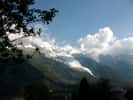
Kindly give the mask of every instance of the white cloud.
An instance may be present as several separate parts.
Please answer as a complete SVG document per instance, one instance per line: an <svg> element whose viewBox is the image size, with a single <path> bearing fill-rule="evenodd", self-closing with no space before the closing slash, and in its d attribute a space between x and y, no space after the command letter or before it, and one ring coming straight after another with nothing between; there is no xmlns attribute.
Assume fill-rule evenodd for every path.
<svg viewBox="0 0 133 100"><path fill-rule="evenodd" d="M81 52L82 52L89 55L89 56L95 58L93 59L99 60L98 56L99 57L101 55L108 55L112 56L116 57L114 56L125 55L132 55L133 53L133 37L122 38L122 39L117 38L109 27L107 27L100 29L97 33L93 34L89 34L86 36L79 39L80 46Z"/></svg>
<svg viewBox="0 0 133 100"><path fill-rule="evenodd" d="M133 37L127 37L129 38L118 39L114 41L112 45L110 45L110 48L109 48L107 53L110 55L114 56L125 55L132 55L133 53Z"/></svg>
<svg viewBox="0 0 133 100"><path fill-rule="evenodd" d="M91 35L92 34L89 34L86 36L79 39L80 47L81 51L87 53L91 56L95 58L97 58L98 55L106 51L114 39L115 39L113 33L109 27L106 27L102 29L98 29L100 30L96 33Z"/></svg>
<svg viewBox="0 0 133 100"><path fill-rule="evenodd" d="M104 27L106 28L100 28L98 32L93 34L89 34L84 37L81 37L79 40L79 42L80 48L76 48L68 44L61 46L57 44L54 38L51 39L49 35L48 37L47 31L43 31L43 33L41 33L46 35L46 37L43 35L42 34L43 38L37 37L31 37L19 39L17 42L20 41L22 41L24 46L25 47L27 48L32 46L33 48L36 47L40 48L40 51L46 55L50 57L67 56L77 53L80 54L78 53L86 54L91 57L97 60L99 60L99 56L102 55L118 56L121 55L133 55L133 37L128 37L120 39L116 37L112 31L109 27ZM23 32L17 34L13 34L9 35L9 38L12 40L19 38L23 36ZM43 27L43 26L37 24L36 26L37 29L41 27L42 29ZM43 30L44 30L48 30L46 26L46 29L45 28L45 26Z"/></svg>
<svg viewBox="0 0 133 100"><path fill-rule="evenodd" d="M81 71L85 71L89 73L90 75L94 76L94 75L90 69L86 68L86 67L81 65L77 60L72 60L74 61L70 61L68 64L72 67L77 69Z"/></svg>

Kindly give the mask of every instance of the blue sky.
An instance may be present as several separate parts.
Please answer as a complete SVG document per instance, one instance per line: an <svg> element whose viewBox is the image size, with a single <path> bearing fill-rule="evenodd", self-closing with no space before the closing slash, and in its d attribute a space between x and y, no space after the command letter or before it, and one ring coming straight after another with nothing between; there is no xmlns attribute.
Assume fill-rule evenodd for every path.
<svg viewBox="0 0 133 100"><path fill-rule="evenodd" d="M47 9L53 7L59 10L59 12L52 23L49 25L48 26L49 30L53 37L58 41L65 41L70 43L71 44L75 44L76 40L80 38L82 36L84 36L90 33L94 33L98 31L99 29L107 26L110 27L115 34L115 35L120 37L131 36L133 35L133 1L131 0L36 0L36 7L41 8Z"/></svg>

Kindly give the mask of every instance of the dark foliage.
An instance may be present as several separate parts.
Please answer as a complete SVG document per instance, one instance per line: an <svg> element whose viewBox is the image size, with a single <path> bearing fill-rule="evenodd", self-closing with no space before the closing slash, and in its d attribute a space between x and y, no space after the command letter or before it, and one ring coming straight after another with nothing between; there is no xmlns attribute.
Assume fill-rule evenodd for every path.
<svg viewBox="0 0 133 100"><path fill-rule="evenodd" d="M128 90L125 96L127 99L128 100L133 100L133 89L129 89L131 90Z"/></svg>
<svg viewBox="0 0 133 100"><path fill-rule="evenodd" d="M79 91L79 100L84 100L82 99L87 100L99 100L97 99L102 100L108 100L109 96L109 86L108 81L104 80L103 80L96 84L88 84L87 80L84 78L81 80Z"/></svg>
<svg viewBox="0 0 133 100"><path fill-rule="evenodd" d="M24 98L24 91L23 91L25 86L25 92L27 87L26 86L30 87L31 85L32 87L34 83L35 85L35 81L38 80L43 80L44 78L44 76L42 72L36 68L26 62L24 63L18 64L10 62L2 63L0 60L0 100L26 100L24 99L12 99L15 98ZM40 86L42 83L41 81ZM39 85L38 88L40 87Z"/></svg>
<svg viewBox="0 0 133 100"><path fill-rule="evenodd" d="M72 99L70 100L133 100L133 92L131 90L126 93L126 90L122 88L118 87L115 87L111 86L108 80L101 79L100 81L95 84L89 84L87 80L88 79L83 78L80 83L80 85L78 93L74 92L72 95Z"/></svg>
<svg viewBox="0 0 133 100"><path fill-rule="evenodd" d="M8 34L12 33L13 34L20 33L20 29L23 29L24 35L24 37L40 34L39 32L35 33L33 28L28 29L27 26L29 23L33 23L39 21L43 22L45 24L49 24L55 16L58 11L54 8L50 9L51 10L46 10L36 9L31 6L34 4L34 0L0 0L0 60L6 60L11 59L18 62L23 62L24 58L23 52L16 47L16 45L14 45L11 43L15 41L11 41L8 37ZM15 25L15 26L13 29L12 26ZM29 57L28 55L27 57Z"/></svg>
<svg viewBox="0 0 133 100"><path fill-rule="evenodd" d="M29 86L25 88L24 95L25 100L45 100L43 99L47 100L50 100L50 94L48 89L44 84L42 81L39 81L35 82Z"/></svg>

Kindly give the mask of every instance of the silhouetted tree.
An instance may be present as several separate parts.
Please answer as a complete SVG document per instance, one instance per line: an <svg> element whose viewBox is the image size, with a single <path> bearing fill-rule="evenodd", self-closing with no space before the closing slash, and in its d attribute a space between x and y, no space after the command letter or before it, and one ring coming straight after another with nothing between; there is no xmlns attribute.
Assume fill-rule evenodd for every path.
<svg viewBox="0 0 133 100"><path fill-rule="evenodd" d="M129 89L131 90L128 90L125 96L126 99L129 100L133 100L133 89Z"/></svg>
<svg viewBox="0 0 133 100"><path fill-rule="evenodd" d="M12 33L13 34L20 33L20 32L22 28L24 33L24 37L25 37L33 35L39 35L40 33L40 31L35 33L34 30L34 29L32 26L29 30L27 27L28 24L40 21L44 23L45 24L49 24L55 16L58 11L54 8L53 8L49 10L44 10L33 8L32 5L34 4L34 0L0 0L0 60L5 60L12 59L18 62L20 62L24 60L24 56L22 50L18 49L16 45L12 43L16 40L13 40L11 41L8 36ZM30 58L30 56L27 56L27 58Z"/></svg>
<svg viewBox="0 0 133 100"><path fill-rule="evenodd" d="M98 83L94 84L90 84L86 81L88 80L84 78L81 80L78 96L78 100L109 100L109 92L110 88L109 83L107 80L100 80Z"/></svg>
<svg viewBox="0 0 133 100"><path fill-rule="evenodd" d="M78 95L78 99L81 100L86 100L91 97L88 96L90 95L89 90L92 88L90 88L88 83L86 79L87 78L83 78L80 83L79 91Z"/></svg>

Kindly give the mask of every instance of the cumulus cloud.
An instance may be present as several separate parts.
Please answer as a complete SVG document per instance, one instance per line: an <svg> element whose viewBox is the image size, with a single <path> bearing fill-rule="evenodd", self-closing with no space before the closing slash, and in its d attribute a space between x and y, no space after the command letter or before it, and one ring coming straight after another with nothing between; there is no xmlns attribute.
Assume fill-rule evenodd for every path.
<svg viewBox="0 0 133 100"><path fill-rule="evenodd" d="M99 60L99 56L102 55L108 55L112 56L116 57L114 56L125 55L133 55L133 37L128 37L120 39L114 35L114 34L110 28L108 27L104 27L106 28L99 29L99 31L97 33L93 34L89 34L86 36L79 39L80 48L81 52L82 52L89 55L89 56L95 58L93 59Z"/></svg>
<svg viewBox="0 0 133 100"><path fill-rule="evenodd" d="M89 34L86 36L79 39L80 48L82 52L86 53L91 56L95 58L97 58L99 54L101 54L105 52L110 46L112 42L113 42L115 38L113 33L111 29L108 27L104 27L106 28L98 29L100 30L96 33L91 35L92 34Z"/></svg>
<svg viewBox="0 0 133 100"><path fill-rule="evenodd" d="M133 37L126 37L128 38L119 39L115 40L111 46L110 44L110 48L109 48L107 53L110 55L114 56L125 55L133 55L133 44L132 46L133 42Z"/></svg>
<svg viewBox="0 0 133 100"><path fill-rule="evenodd" d="M55 39L50 37L50 35L48 35L48 28L42 24L36 24L34 25L35 31L39 30L41 27L42 33L41 38L37 36L37 37L30 36L30 37L19 39L16 41L14 42L18 43L18 41L24 42L23 43L23 45L28 48L33 47L37 47L41 49L39 50L43 53L47 54L47 56L55 57L60 56L68 56L76 53L80 54L85 54L95 59L98 59L100 55L108 55L112 56L127 55L133 55L133 37L129 37L121 38L121 39L115 36L115 35L109 27L105 27L98 30L99 31L93 34L89 34L83 37L82 37L78 40L78 44L80 47L81 48L77 48L69 44L69 43L62 46L59 45L55 40ZM9 34L10 41L11 40L12 40L23 37L23 32L21 29L21 33L15 34ZM30 24L29 27L31 27Z"/></svg>

